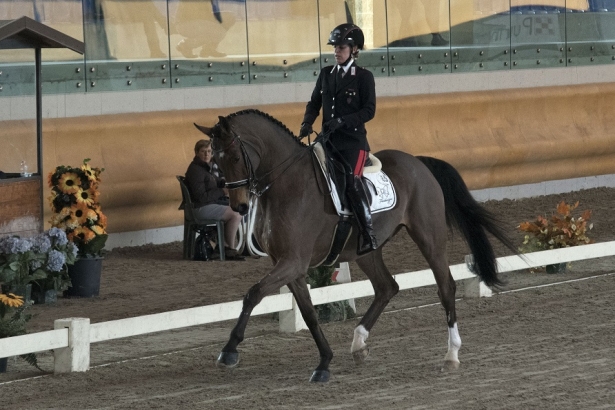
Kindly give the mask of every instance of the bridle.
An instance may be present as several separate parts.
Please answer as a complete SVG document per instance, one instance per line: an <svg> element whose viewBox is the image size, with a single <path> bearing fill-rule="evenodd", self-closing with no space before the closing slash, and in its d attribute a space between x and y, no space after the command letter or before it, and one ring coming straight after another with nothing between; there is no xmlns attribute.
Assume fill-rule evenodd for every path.
<svg viewBox="0 0 615 410"><path fill-rule="evenodd" d="M303 150L299 153L289 157L274 167L269 171L257 178L254 166L245 146L250 146L255 151L257 150L248 142L243 140L232 128L230 131L233 137L229 143L224 148L217 148L214 146L216 137L214 137L212 143L212 151L217 153L226 151L238 142L244 161L244 165L247 172L247 178L226 183L225 187L230 190L233 190L247 186L250 193L259 197L267 191L279 177L283 175L287 170L310 150ZM269 181L266 185L262 186L262 181L278 169L286 164L279 174ZM217 123L213 128L220 127Z"/></svg>

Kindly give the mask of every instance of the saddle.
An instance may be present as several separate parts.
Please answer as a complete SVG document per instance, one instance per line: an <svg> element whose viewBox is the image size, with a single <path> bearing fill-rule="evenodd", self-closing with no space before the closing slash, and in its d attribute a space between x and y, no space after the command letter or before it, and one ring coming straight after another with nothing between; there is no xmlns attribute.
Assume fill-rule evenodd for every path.
<svg viewBox="0 0 615 410"><path fill-rule="evenodd" d="M324 147L317 141L312 146L314 155L327 182L333 203L340 218L336 226L328 256L315 266L329 266L334 264L338 258L352 232L351 218L353 214L346 198L346 173L343 164L325 153ZM396 194L391 181L382 170L382 165L379 159L370 153L361 179L366 191L372 214L391 209L396 205Z"/></svg>
<svg viewBox="0 0 615 410"><path fill-rule="evenodd" d="M370 205L371 214L382 212L393 208L396 203L396 193L392 183L382 170L382 163L377 157L370 153L361 179L366 191ZM325 154L325 150L319 142L312 143L313 153L328 184L328 187L338 215L352 215L352 211L346 202L346 175L344 171L344 166L334 158Z"/></svg>

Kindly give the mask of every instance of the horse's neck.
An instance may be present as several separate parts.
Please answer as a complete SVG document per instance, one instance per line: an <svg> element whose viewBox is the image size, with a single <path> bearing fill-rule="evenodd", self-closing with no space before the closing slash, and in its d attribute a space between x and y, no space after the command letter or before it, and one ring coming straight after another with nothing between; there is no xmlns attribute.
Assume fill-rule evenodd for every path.
<svg viewBox="0 0 615 410"><path fill-rule="evenodd" d="M271 171L276 168L284 168L295 160L308 154L301 155L303 150L308 149L295 141L291 135L286 135L286 131L278 128L272 125L271 129L262 129L258 135L255 131L256 128L250 129L249 134L255 136L245 140L248 146L253 150L259 158L259 163L257 171L262 174Z"/></svg>

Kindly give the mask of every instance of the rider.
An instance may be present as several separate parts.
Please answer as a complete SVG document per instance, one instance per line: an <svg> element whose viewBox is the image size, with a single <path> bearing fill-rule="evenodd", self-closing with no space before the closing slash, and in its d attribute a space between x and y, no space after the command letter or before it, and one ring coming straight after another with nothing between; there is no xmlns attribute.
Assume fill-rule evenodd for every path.
<svg viewBox="0 0 615 410"><path fill-rule="evenodd" d="M303 138L312 133L312 125L323 107L323 130L330 131L329 141L338 155L346 163L347 173L346 193L362 233L363 240L356 252L360 255L378 248L377 241L372 228L372 218L366 193L361 179L370 148L367 139L367 133L364 124L374 117L376 105L375 85L374 78L371 72L356 65L355 61L364 44L364 36L362 30L354 24L341 24L332 30L327 44L334 46L336 65L323 68L318 78L310 100L307 104L299 136Z"/></svg>

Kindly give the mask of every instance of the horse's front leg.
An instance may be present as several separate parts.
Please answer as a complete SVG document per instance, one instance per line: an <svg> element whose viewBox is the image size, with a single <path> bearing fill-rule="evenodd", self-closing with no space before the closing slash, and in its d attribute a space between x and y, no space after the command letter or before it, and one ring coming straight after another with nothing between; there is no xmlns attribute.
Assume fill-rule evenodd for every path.
<svg viewBox="0 0 615 410"><path fill-rule="evenodd" d="M234 368L239 362L239 354L236 347L244 340L245 330L251 314L254 308L268 293L264 290L261 281L250 288L243 300L243 305L241 313L235 326L231 332L229 340L222 350L218 357L217 362L218 367Z"/></svg>
<svg viewBox="0 0 615 410"><path fill-rule="evenodd" d="M319 351L320 356L320 360L319 364L313 373L310 379L311 382L326 382L330 379L329 365L333 357L333 353L318 322L318 315L312 303L308 286L303 276L288 284L288 285L294 297L304 320L313 337Z"/></svg>
<svg viewBox="0 0 615 410"><path fill-rule="evenodd" d="M260 281L249 289L243 300L243 305L241 313L235 326L231 332L229 340L222 350L217 360L218 367L234 368L239 362L239 354L236 347L244 340L245 330L251 314L253 310L264 297L272 294L288 283L297 276L303 274L293 269L291 265L278 263L271 272Z"/></svg>

